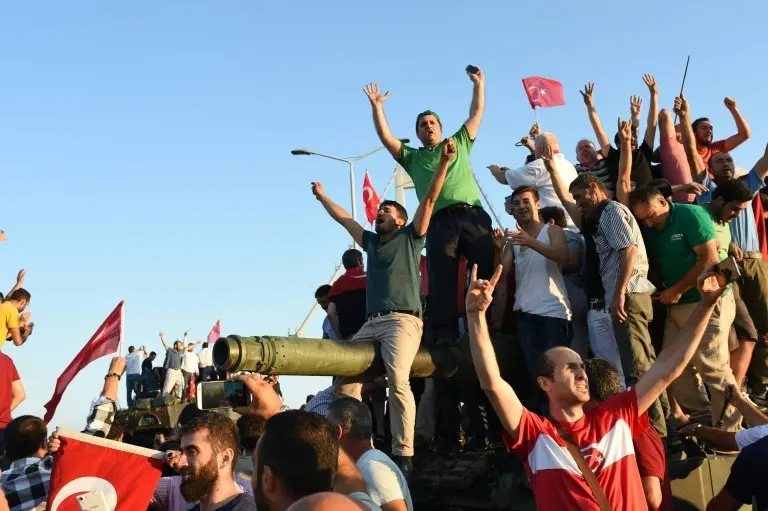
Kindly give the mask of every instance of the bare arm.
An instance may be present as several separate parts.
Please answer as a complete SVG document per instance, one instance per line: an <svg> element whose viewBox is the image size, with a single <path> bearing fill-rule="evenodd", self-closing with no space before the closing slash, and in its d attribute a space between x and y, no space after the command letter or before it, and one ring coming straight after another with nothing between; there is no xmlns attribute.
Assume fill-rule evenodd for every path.
<svg viewBox="0 0 768 511"><path fill-rule="evenodd" d="M20 346L24 344L28 338L31 333L31 328L25 328L23 332L19 327L13 327L8 329L10 335L13 342L15 346Z"/></svg>
<svg viewBox="0 0 768 511"><path fill-rule="evenodd" d="M477 268L475 264L472 269L471 284L466 300L466 309L468 318L471 355L472 361L481 387L489 399L503 426L513 439L517 440L519 426L523 411L523 406L512 387L501 377L497 359L491 342L485 317L485 313L492 300L493 290L501 275L502 268L498 267L490 281L477 281Z"/></svg>
<svg viewBox="0 0 768 511"><path fill-rule="evenodd" d="M161 332L159 335L161 342L163 345L166 351L170 348L169 347L166 341L164 333Z"/></svg>
<svg viewBox="0 0 768 511"><path fill-rule="evenodd" d="M21 380L17 380L11 383L11 387L12 401L11 399L10 412L14 411L16 407L20 404L26 399L26 395L25 390L23 384Z"/></svg>
<svg viewBox="0 0 768 511"><path fill-rule="evenodd" d="M631 127L629 123L622 121L619 117L618 126L621 142L619 166L617 185L617 199L622 204L629 207L629 195L631 192L631 173L632 161L631 138Z"/></svg>
<svg viewBox="0 0 768 511"><path fill-rule="evenodd" d="M101 396L105 397L113 401L117 401L117 395L119 382L119 378L114 376L106 377L101 394ZM122 376L125 371L126 362L124 357L116 356L112 360L107 374L116 374Z"/></svg>
<svg viewBox="0 0 768 511"><path fill-rule="evenodd" d="M722 488L718 494L711 500L707 506L706 511L737 511L741 508L743 504L728 493L727 488Z"/></svg>
<svg viewBox="0 0 768 511"><path fill-rule="evenodd" d="M18 273L16 282L12 289L6 294L6 298L11 295L14 291L23 287L23 285L26 273L24 269L21 269Z"/></svg>
<svg viewBox="0 0 768 511"><path fill-rule="evenodd" d="M679 115L682 139L682 143L689 163L692 180L698 181L705 175L707 167L698 152L696 146L695 138L691 122L689 104L685 98L681 96L675 99L674 111Z"/></svg>
<svg viewBox="0 0 768 511"><path fill-rule="evenodd" d="M594 106L593 98L594 84L590 82L585 87L583 91L580 91L585 103L590 121L601 149L600 150L604 157L606 158L611 147L610 141L603 129L601 122Z"/></svg>
<svg viewBox="0 0 768 511"><path fill-rule="evenodd" d="M475 139L483 116L485 99L484 96L484 72L478 67L478 74L467 73L473 83L473 93L469 116L464 125L467 129L468 135L471 140Z"/></svg>
<svg viewBox="0 0 768 511"><path fill-rule="evenodd" d="M554 158L550 148L546 148L544 158L545 165L549 173L553 187L559 199L570 216L576 225L580 227L582 222L582 214L558 171L558 160Z"/></svg>
<svg viewBox="0 0 768 511"><path fill-rule="evenodd" d="M711 271L702 274L698 280L698 285L702 298L697 308L672 341L665 346L648 372L640 378L635 387L638 403L638 413L642 413L648 409L659 396L681 373L690 360L697 349L718 299L726 290L728 286L720 287L717 279Z"/></svg>
<svg viewBox="0 0 768 511"><path fill-rule="evenodd" d="M644 83L648 86L650 98L650 103L644 140L647 146L652 150L653 150L658 120L658 88L654 76L647 74L643 76Z"/></svg>
<svg viewBox="0 0 768 511"><path fill-rule="evenodd" d="M745 420L752 426L756 426L768 424L768 417L764 414L749 400L744 398L738 389L734 385L730 384L726 390L726 392L730 392L732 397L732 403L742 414Z"/></svg>
<svg viewBox="0 0 768 511"><path fill-rule="evenodd" d="M680 434L689 434L708 445L717 449L732 451L738 450L738 446L735 437L735 433L717 428L695 424L684 427Z"/></svg>
<svg viewBox="0 0 768 511"><path fill-rule="evenodd" d="M765 149L764 154L756 163L754 167L755 172L759 175L761 179L765 180L768 173L768 143Z"/></svg>
<svg viewBox="0 0 768 511"><path fill-rule="evenodd" d="M509 170L505 167L500 167L497 165L490 165L487 167L491 172L492 176L501 184L506 185L508 184L506 177L506 170Z"/></svg>
<svg viewBox="0 0 768 511"><path fill-rule="evenodd" d="M645 497L649 510L658 510L661 505L662 499L663 497L661 487L661 481L658 477L652 476L647 476L645 477L641 477L641 480Z"/></svg>
<svg viewBox="0 0 768 511"><path fill-rule="evenodd" d="M692 248L696 253L698 258L696 263L679 282L662 291L661 299L662 303L671 304L676 303L684 293L695 286L699 276L718 262L716 241L713 239Z"/></svg>
<svg viewBox="0 0 768 511"><path fill-rule="evenodd" d="M312 191L316 198L323 206L327 212L335 221L343 226L353 238L358 245L362 246L362 239L364 230L362 226L356 222L348 212L333 202L330 198L325 195L322 184L318 182L312 182Z"/></svg>
<svg viewBox="0 0 768 511"><path fill-rule="evenodd" d="M414 216L413 223L414 230L418 238L426 235L434 207L444 184L449 164L456 154L456 148L452 138L449 138L443 145L440 159L436 170L424 195L421 200Z"/></svg>
<svg viewBox="0 0 768 511"><path fill-rule="evenodd" d="M331 301L328 305L327 311L327 315L334 330L336 334L338 339L342 339L339 322L337 308L335 302Z"/></svg>
<svg viewBox="0 0 768 511"><path fill-rule="evenodd" d="M388 91L382 95L377 84L371 82L365 86L364 91L371 104L374 124L378 136L381 142L396 161L399 158L402 142L392 135L387 122L383 107L383 103L388 99L390 92Z"/></svg>
<svg viewBox="0 0 768 511"><path fill-rule="evenodd" d="M725 140L726 148L729 152L734 149L751 137L751 130L744 117L738 108L735 99L729 98L725 98L724 103L727 109L729 110L733 117L737 128L737 134L734 135Z"/></svg>
<svg viewBox="0 0 768 511"><path fill-rule="evenodd" d="M407 511L407 507L405 499L398 499L383 504L380 506L383 511Z"/></svg>

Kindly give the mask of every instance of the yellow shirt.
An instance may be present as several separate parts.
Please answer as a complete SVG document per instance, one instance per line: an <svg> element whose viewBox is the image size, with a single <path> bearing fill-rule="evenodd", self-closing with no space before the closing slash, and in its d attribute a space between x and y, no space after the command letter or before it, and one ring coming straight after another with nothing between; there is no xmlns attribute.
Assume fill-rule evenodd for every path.
<svg viewBox="0 0 768 511"><path fill-rule="evenodd" d="M0 351L5 343L8 336L9 329L19 327L19 313L16 307L10 302L4 302L0 304Z"/></svg>

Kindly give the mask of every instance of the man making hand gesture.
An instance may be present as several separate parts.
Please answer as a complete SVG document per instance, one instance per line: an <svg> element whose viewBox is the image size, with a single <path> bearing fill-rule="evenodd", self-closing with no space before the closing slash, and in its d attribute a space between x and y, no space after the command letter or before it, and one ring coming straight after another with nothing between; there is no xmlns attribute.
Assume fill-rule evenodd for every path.
<svg viewBox="0 0 768 511"><path fill-rule="evenodd" d="M440 157L429 184L421 200L412 223L408 224L408 214L404 207L395 201L385 200L379 207L375 222L375 232L367 231L354 220L348 212L334 203L325 194L322 184L313 181L312 192L333 219L340 223L366 252L368 269L366 290L367 320L351 341L374 341L379 343L388 379L390 416L392 435L392 453L396 462L406 476L411 473L416 409L409 382L410 369L421 342L422 328L422 315L420 295L419 261L432 212L445 180L449 165L456 158L458 149L452 138L440 143ZM338 393L361 399L362 378L338 378L335 384Z"/></svg>

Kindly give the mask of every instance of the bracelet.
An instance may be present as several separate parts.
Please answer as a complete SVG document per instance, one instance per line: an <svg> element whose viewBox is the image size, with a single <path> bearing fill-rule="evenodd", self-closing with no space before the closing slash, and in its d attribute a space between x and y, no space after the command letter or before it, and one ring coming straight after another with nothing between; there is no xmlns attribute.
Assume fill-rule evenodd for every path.
<svg viewBox="0 0 768 511"><path fill-rule="evenodd" d="M121 378L121 375L117 373L108 373L105 377L105 382L108 378L112 377L116 377L118 380L118 382Z"/></svg>

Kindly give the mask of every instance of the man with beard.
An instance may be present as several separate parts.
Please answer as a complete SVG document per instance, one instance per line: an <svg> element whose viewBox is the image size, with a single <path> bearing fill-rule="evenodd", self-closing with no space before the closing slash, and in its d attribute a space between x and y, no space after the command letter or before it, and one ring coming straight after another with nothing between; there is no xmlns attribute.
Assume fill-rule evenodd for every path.
<svg viewBox="0 0 768 511"><path fill-rule="evenodd" d="M442 146L440 158L430 183L419 204L412 223L408 224L408 214L404 207L395 201L383 201L379 207L375 223L375 232L365 231L350 214L326 196L321 183L312 182L312 192L331 217L343 226L368 255L368 267L366 293L367 320L351 341L372 340L380 344L388 381L392 446L392 453L402 471L408 475L412 466L416 407L409 380L410 369L421 342L422 332L419 267L420 256L432 213L444 183L449 165L457 154L457 144L449 138ZM335 383L338 393L361 399L362 378L339 378Z"/></svg>
<svg viewBox="0 0 768 511"><path fill-rule="evenodd" d="M751 130L737 106L735 98L726 98L722 101L733 117L737 128L737 134L723 140L713 141L713 126L709 118L703 117L697 119L691 123L689 114L685 120L681 117L680 122L680 128L684 138L689 127L697 154L705 166L709 164L711 157L719 152L728 152L733 150L751 137ZM703 167L697 165L697 160L688 155L691 172L695 173ZM686 145L685 138L683 144Z"/></svg>
<svg viewBox="0 0 768 511"><path fill-rule="evenodd" d="M506 431L505 443L524 464L536 501L537 509L632 510L647 508L632 442L633 434L642 432L647 426L643 414L674 379L680 375L696 350L715 305L726 288L719 285L718 278L712 271L706 271L697 279L702 301L675 338L660 354L656 362L634 387L588 409L583 408L591 400L584 363L576 352L565 347L556 347L544 353L537 368L537 384L548 396L550 417L546 418L532 413L523 406L513 388L502 378L487 326L486 311L491 304L494 288L501 274L500 266L490 281L477 279L477 269L473 266L470 287L466 300L472 362L482 387L488 396Z"/></svg>
<svg viewBox="0 0 768 511"><path fill-rule="evenodd" d="M253 498L238 487L234 480L234 469L240 447L237 428L232 420L220 414L209 412L197 418L181 428L181 440L182 456L177 467L183 478L180 489L183 496L188 502L199 502L191 511L256 511L256 506Z"/></svg>

